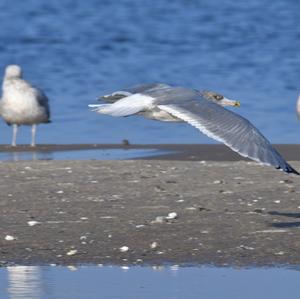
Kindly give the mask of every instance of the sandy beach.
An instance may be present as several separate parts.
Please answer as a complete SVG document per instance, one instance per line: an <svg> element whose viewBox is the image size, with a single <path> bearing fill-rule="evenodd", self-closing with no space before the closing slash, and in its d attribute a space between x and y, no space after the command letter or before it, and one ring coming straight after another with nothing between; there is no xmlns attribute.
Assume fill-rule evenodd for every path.
<svg viewBox="0 0 300 299"><path fill-rule="evenodd" d="M199 161L156 160L104 161L36 161L0 162L1 217L0 222L0 262L2 266L10 264L80 264L84 263L109 264L160 264L165 263L188 264L205 264L247 266L262 265L292 265L300 263L300 177L293 175L289 175L269 167L261 166L254 162L236 161L225 156L222 161L210 161L201 157ZM289 161L296 169L300 169L300 161ZM284 146L295 156L297 154L288 146Z"/></svg>

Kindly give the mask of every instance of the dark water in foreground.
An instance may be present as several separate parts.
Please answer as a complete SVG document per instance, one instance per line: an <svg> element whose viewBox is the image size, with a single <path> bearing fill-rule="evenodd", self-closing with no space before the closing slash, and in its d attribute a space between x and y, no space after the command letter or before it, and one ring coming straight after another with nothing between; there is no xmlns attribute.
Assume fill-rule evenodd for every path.
<svg viewBox="0 0 300 299"><path fill-rule="evenodd" d="M150 298L165 299L196 299L201 298L212 299L237 299L294 298L298 297L300 271L278 268L244 269L197 267L182 268L175 266L163 268L135 267L127 269L116 267L100 267L93 266L76 268L72 267L57 267L16 266L0 269L0 299L73 299L114 298L127 299L141 298L146 299Z"/></svg>
<svg viewBox="0 0 300 299"><path fill-rule="evenodd" d="M112 143L127 139L132 143L208 143L212 140L201 135L194 129L186 125L161 123L136 117L122 119L96 115L88 111L87 105L95 100L97 96L130 85L143 82L163 82L191 87L217 90L230 98L240 100L242 105L237 112L248 118L274 143L300 143L300 125L295 114L295 102L300 89L300 33L299 18L300 2L296 0L208 1L186 0L166 1L113 0L91 1L57 0L47 1L34 0L18 1L14 6L10 0L1 0L0 5L1 30L0 35L0 74L6 64L17 63L23 66L25 77L44 89L50 98L53 124L39 126L37 143ZM11 131L1 120L0 125L0 143L10 143ZM29 143L29 130L21 127L18 143Z"/></svg>

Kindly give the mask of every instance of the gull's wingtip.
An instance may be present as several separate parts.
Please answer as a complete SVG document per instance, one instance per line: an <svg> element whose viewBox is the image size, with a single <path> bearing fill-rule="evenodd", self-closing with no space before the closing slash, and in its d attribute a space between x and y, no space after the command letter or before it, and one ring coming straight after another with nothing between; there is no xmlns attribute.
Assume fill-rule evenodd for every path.
<svg viewBox="0 0 300 299"><path fill-rule="evenodd" d="M300 175L300 173L295 169L288 164L287 164L285 168L277 167L277 169L281 169L282 170L286 173L291 174Z"/></svg>
<svg viewBox="0 0 300 299"><path fill-rule="evenodd" d="M292 174L300 175L300 173L298 171L291 167L287 172L288 173L294 173Z"/></svg>

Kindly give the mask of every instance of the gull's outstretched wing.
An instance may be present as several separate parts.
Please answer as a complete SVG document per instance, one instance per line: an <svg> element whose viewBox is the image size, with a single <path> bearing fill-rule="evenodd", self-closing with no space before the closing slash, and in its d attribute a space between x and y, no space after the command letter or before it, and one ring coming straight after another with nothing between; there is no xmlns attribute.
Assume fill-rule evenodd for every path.
<svg viewBox="0 0 300 299"><path fill-rule="evenodd" d="M215 103L205 99L195 91L183 89L176 92L173 97L171 89L168 96L161 94L161 100L158 94L156 101L158 108L186 122L195 127L208 136L221 142L228 146L233 150L244 156L264 164L270 165L289 173L294 173L299 175L299 173L289 165L270 143L248 120L230 111ZM185 98L180 98L180 94L185 94Z"/></svg>
<svg viewBox="0 0 300 299"><path fill-rule="evenodd" d="M104 95L99 98L100 99L108 103L113 103L122 98L138 93L142 93L148 90L152 90L161 89L168 87L170 87L169 85L161 83L150 83L148 84L141 84L126 88L123 89L112 93L113 94Z"/></svg>

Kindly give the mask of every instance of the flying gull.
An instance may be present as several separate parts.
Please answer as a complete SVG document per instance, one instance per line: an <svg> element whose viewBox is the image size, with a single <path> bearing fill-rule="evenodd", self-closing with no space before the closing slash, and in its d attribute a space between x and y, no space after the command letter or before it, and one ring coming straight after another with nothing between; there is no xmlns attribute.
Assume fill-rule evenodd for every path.
<svg viewBox="0 0 300 299"><path fill-rule="evenodd" d="M23 125L32 125L32 135L31 146L35 146L36 125L40 123L50 123L50 111L47 97L41 90L33 86L22 78L22 70L20 66L16 65L8 65L5 70L5 72L2 87L2 97L0 103L0 114L4 119L8 125L12 125L13 129L12 146L16 146L16 141L18 126Z"/></svg>
<svg viewBox="0 0 300 299"><path fill-rule="evenodd" d="M147 118L164 121L186 122L195 127L208 136L223 143L244 157L247 157L260 163L275 167L281 169L285 172L299 174L296 170L291 167L263 135L248 120L237 114L222 107L225 106L240 106L239 102L230 100L219 94L209 91L201 91L180 87L175 87L165 84L143 84L121 90L101 97L107 103L88 105L97 113L115 116L124 117L132 115L141 115Z"/></svg>

